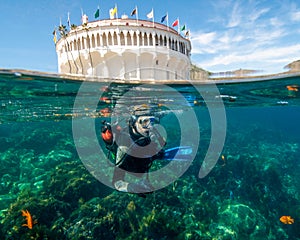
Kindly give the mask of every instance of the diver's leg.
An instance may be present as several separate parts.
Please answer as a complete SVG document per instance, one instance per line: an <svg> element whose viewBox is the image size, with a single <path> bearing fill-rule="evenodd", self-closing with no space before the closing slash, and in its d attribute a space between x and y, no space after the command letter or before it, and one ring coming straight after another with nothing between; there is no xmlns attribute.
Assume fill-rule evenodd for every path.
<svg viewBox="0 0 300 240"><path fill-rule="evenodd" d="M125 171L118 167L115 167L113 176L112 183L114 186L115 182L116 182L120 180L124 180L125 176Z"/></svg>
<svg viewBox="0 0 300 240"><path fill-rule="evenodd" d="M128 183L124 181L126 171L121 168L121 164L125 164L127 153L128 148L125 146L119 146L118 150L117 150L115 167L113 176L112 183L116 190L124 192L127 192Z"/></svg>

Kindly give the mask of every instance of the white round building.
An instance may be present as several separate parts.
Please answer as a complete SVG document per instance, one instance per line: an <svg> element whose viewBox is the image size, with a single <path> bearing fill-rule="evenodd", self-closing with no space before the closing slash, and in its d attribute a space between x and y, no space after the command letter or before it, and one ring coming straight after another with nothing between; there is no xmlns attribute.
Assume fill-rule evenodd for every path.
<svg viewBox="0 0 300 240"><path fill-rule="evenodd" d="M109 19L90 22L72 29L56 43L56 50L58 57L58 67L60 73L100 78L108 78L126 80L174 80L178 79L183 80L189 79L191 62L190 60L191 46L190 41L182 36L176 31L168 26L150 21L130 19Z"/></svg>

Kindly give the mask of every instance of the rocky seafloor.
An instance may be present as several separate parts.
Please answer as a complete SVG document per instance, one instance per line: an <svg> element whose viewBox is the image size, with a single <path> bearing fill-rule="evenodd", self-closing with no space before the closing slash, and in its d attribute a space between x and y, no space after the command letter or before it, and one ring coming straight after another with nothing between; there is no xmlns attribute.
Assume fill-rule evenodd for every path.
<svg viewBox="0 0 300 240"><path fill-rule="evenodd" d="M46 127L35 122L34 126L27 124L21 127L17 124L7 126L13 134L0 136L0 206L1 214L0 231L1 239L254 239L300 239L299 229L300 203L299 143L273 140L274 133L263 131L255 126L228 134L222 154L223 156L209 175L203 179L198 179L198 173L204 153L199 152L192 165L184 175L168 187L150 194L145 199L136 195L117 192L100 183L87 171L77 155L72 138L70 124L63 121L57 125L50 123ZM22 225L26 222L20 210L27 210L31 213L34 224L32 229ZM283 215L291 215L295 220L294 224L288 225L281 223L278 219ZM159 162L152 167L159 168Z"/></svg>

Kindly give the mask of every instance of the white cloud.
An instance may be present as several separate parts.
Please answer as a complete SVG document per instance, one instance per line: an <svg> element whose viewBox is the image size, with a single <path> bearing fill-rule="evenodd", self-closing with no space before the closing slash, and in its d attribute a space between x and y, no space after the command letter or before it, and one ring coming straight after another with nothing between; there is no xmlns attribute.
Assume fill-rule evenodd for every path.
<svg viewBox="0 0 300 240"><path fill-rule="evenodd" d="M272 26L273 27L280 27L284 25L285 24L281 21L283 20L280 20L276 17L272 17L274 18L270 18L270 23Z"/></svg>
<svg viewBox="0 0 300 240"><path fill-rule="evenodd" d="M256 21L258 19L264 14L269 12L271 10L268 8L265 8L261 9L254 9L254 10L249 16L249 20L252 22Z"/></svg>
<svg viewBox="0 0 300 240"><path fill-rule="evenodd" d="M192 53L192 59L196 59L196 64L211 71L225 71L237 68L243 68L260 69L265 70L265 68L273 69L281 69L290 62L300 58L300 45L297 40L296 34L300 34L300 31L296 32L294 28L291 28L292 20L300 21L300 12L294 7L292 13L288 13L276 7L266 7L266 5L260 5L256 2L250 1L243 5L236 1L229 6L225 5L227 10L231 7L228 24L224 26L223 24L228 16L225 10L219 14L220 20L214 23L213 27L214 31L205 33L201 32L192 33L192 44L193 48ZM283 12L287 14L280 14Z"/></svg>
<svg viewBox="0 0 300 240"><path fill-rule="evenodd" d="M195 34L196 37L193 37L193 41L203 45L207 45L211 43L215 40L216 34L215 32L211 32L207 33L201 33Z"/></svg>
<svg viewBox="0 0 300 240"><path fill-rule="evenodd" d="M279 68L278 65L279 63L280 69L293 60L290 59L295 59L299 58L300 50L300 44L295 44L295 45L280 47L261 48L256 50L255 52L237 52L237 51L224 55L221 54L216 56L210 60L206 61L202 61L198 62L199 65L209 70L214 68L218 66L231 66L229 65L237 66L259 70L264 68L272 63L277 64L277 68Z"/></svg>
<svg viewBox="0 0 300 240"><path fill-rule="evenodd" d="M228 21L227 27L230 28L235 27L239 25L241 20L240 6L238 1L236 1L232 9L232 10L229 22Z"/></svg>
<svg viewBox="0 0 300 240"><path fill-rule="evenodd" d="M300 11L294 11L296 12L292 12L291 15L291 20L294 21L300 21Z"/></svg>

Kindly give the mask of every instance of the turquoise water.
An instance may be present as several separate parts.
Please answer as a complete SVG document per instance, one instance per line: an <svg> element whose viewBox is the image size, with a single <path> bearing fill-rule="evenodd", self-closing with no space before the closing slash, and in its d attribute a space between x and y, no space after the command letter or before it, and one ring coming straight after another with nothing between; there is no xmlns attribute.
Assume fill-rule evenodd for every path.
<svg viewBox="0 0 300 240"><path fill-rule="evenodd" d="M1 163L0 168L0 234L2 239L300 239L299 227L300 205L300 130L299 126L300 114L300 78L294 77L248 83L217 84L218 93L208 86L176 85L163 86L126 84L88 83L87 88L82 89L82 82L35 76L0 74L0 159ZM184 140L184 144L190 145L197 151L191 165L183 175L171 184L143 198L135 194L117 192L96 179L94 175L78 155L78 147L74 138L74 122L80 121L92 123L97 136L97 144L106 151L99 136L102 120L126 116L126 110L133 104L151 103L157 105L157 114L162 116L161 123L167 133L167 147L178 146L182 137L179 128L191 137ZM226 136L224 145L215 165L205 178L199 178L199 170L206 155L212 138L213 121L221 121L212 118L208 110L212 110L221 99L226 115ZM27 223L20 210L27 210L31 213L34 223L32 229L21 225ZM187 116L191 112L195 113L199 129L192 128L193 119L183 119L183 125L177 116ZM94 171L104 175L109 171L100 164L95 164ZM280 221L281 216L291 216L294 220L294 224L285 224ZM153 163L152 170L158 169L168 164L163 161ZM83 136L80 140L82 145L89 145L89 139ZM82 97L79 105L74 105L78 91ZM196 130L200 132L200 140L195 142L194 136ZM211 97L205 101L198 89ZM222 129L215 129L221 134Z"/></svg>

